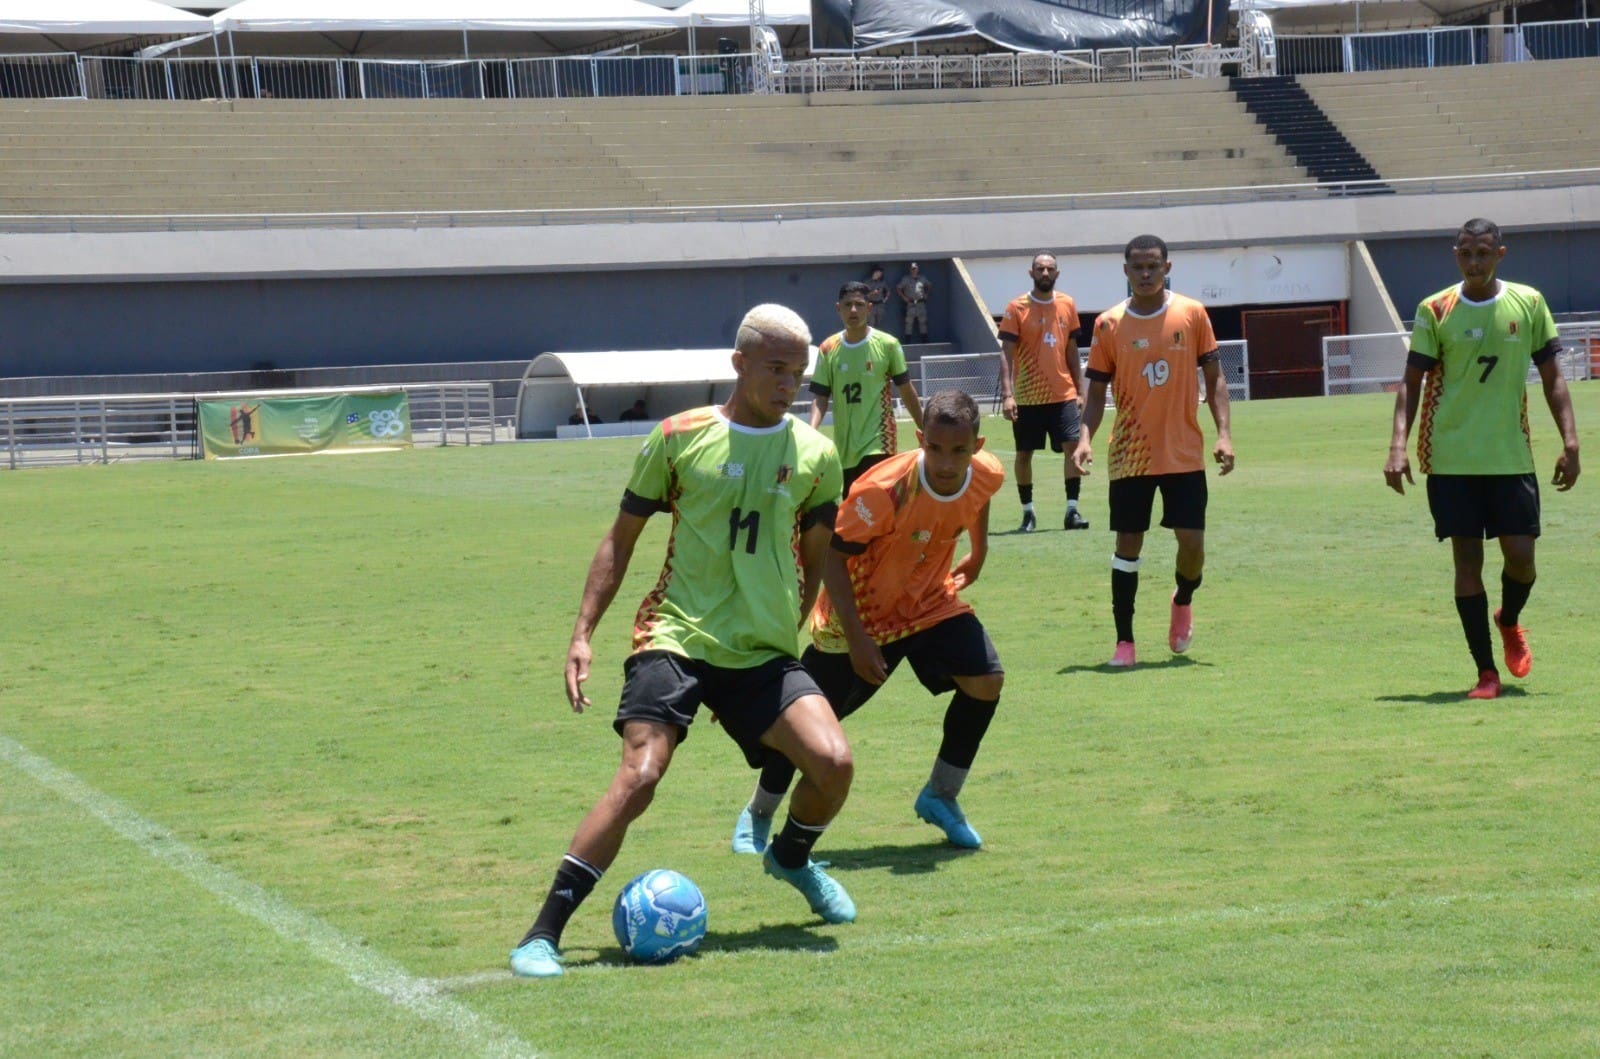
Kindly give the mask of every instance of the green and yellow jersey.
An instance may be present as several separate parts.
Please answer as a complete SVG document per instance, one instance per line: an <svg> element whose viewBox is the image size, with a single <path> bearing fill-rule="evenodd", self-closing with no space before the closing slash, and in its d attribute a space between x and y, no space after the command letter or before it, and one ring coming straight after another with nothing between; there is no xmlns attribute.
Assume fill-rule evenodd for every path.
<svg viewBox="0 0 1600 1059"><path fill-rule="evenodd" d="M841 496L842 472L834 446L821 434L789 415L769 429L734 425L714 406L684 412L656 425L637 457L623 500L623 510L640 515L669 510L673 518L666 558L658 583L640 605L635 622L633 651L664 650L726 668L750 668L780 656L798 657L801 589L799 538L810 517L831 517Z"/></svg>
<svg viewBox="0 0 1600 1059"><path fill-rule="evenodd" d="M897 450L897 431L890 383L900 384L908 380L908 370L902 345L895 337L871 328L866 338L854 345L845 342L843 332L832 335L821 343L811 385L812 392L830 397L833 420L833 437L843 468L853 468L868 456L879 454L894 455Z"/></svg>
<svg viewBox="0 0 1600 1059"><path fill-rule="evenodd" d="M1425 372L1425 388L1420 400L1417 450L1420 469L1426 474L1467 475L1510 475L1534 473L1525 383L1531 363L1540 362L1560 350L1556 327L1542 294L1530 286L1501 281L1501 289L1493 299L1479 303L1463 298L1459 283L1424 300L1417 310L1408 361Z"/></svg>

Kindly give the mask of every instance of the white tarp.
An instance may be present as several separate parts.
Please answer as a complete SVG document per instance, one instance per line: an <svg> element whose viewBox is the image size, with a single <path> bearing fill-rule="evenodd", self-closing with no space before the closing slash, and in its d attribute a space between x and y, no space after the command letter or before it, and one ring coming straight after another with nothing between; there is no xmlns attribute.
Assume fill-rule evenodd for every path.
<svg viewBox="0 0 1600 1059"><path fill-rule="evenodd" d="M736 27L749 25L749 0L690 0L674 10L676 14L690 16L695 26ZM764 0L766 24L770 26L798 26L809 25L811 20L810 0Z"/></svg>
<svg viewBox="0 0 1600 1059"><path fill-rule="evenodd" d="M656 421L688 409L725 400L735 376L730 348L702 349L557 352L542 353L530 364L518 389L517 437L601 436L647 432ZM645 400L650 420L637 424L618 424L619 413L640 399ZM581 425L569 428L569 420L580 405L602 426ZM810 348L807 375L814 369L818 350ZM796 399L809 399L804 392Z"/></svg>
<svg viewBox="0 0 1600 1059"><path fill-rule="evenodd" d="M152 0L0 0L0 34L93 35L156 34L209 34L213 31L211 20Z"/></svg>
<svg viewBox="0 0 1600 1059"><path fill-rule="evenodd" d="M315 32L435 30L532 32L613 31L659 28L683 28L689 23L686 17L636 0L243 0L216 14L215 21L220 30L275 32Z"/></svg>

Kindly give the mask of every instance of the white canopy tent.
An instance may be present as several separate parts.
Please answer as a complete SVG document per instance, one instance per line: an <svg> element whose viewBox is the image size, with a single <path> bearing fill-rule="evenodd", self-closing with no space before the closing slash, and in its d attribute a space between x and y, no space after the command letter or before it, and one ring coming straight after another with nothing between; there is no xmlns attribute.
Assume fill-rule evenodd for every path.
<svg viewBox="0 0 1600 1059"><path fill-rule="evenodd" d="M684 16L635 0L243 0L216 14L215 21L220 30L268 32L318 32L420 30L568 32L680 28L688 24Z"/></svg>
<svg viewBox="0 0 1600 1059"><path fill-rule="evenodd" d="M1302 34L1372 32L1424 28L1457 23L1464 17L1483 13L1487 9L1483 0L1232 0L1233 11L1255 10L1267 12L1277 33ZM1529 0L1509 0L1503 4L1508 24L1513 20L1512 10Z"/></svg>
<svg viewBox="0 0 1600 1059"><path fill-rule="evenodd" d="M521 438L589 437L647 432L658 420L681 411L725 400L735 376L730 348L703 349L558 352L542 353L530 364L518 389L517 436ZM618 415L642 397L651 418L639 423L617 423ZM578 425L568 424L575 410L592 421ZM815 367L817 350L811 347L807 375ZM597 426L591 419L596 416L605 421Z"/></svg>
<svg viewBox="0 0 1600 1059"><path fill-rule="evenodd" d="M749 0L690 0L673 10L675 14L688 16L694 26L738 28L749 26ZM811 20L810 0L764 0L766 24L770 26L808 26Z"/></svg>
<svg viewBox="0 0 1600 1059"><path fill-rule="evenodd" d="M0 0L0 34L21 34L89 36L163 35L209 34L213 31L210 19L151 0Z"/></svg>

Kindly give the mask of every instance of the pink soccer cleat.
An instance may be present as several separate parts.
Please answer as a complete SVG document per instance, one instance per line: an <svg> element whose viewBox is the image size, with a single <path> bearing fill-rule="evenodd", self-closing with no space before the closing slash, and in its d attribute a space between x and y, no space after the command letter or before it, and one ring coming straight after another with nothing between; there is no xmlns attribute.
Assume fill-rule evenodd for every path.
<svg viewBox="0 0 1600 1059"><path fill-rule="evenodd" d="M1496 610L1494 617L1494 624L1502 639L1504 660L1510 673L1516 678L1525 678L1531 672L1532 655L1526 639L1526 630L1519 625L1502 625L1500 620L1502 611Z"/></svg>
<svg viewBox="0 0 1600 1059"><path fill-rule="evenodd" d="M1192 605L1178 605L1174 601L1171 605L1171 613L1169 627L1169 648L1175 653L1181 654L1187 651L1192 639L1193 629Z"/></svg>
<svg viewBox="0 0 1600 1059"><path fill-rule="evenodd" d="M1478 683L1466 693L1467 699L1488 700L1497 698L1501 690L1501 685L1498 673L1492 670L1480 671Z"/></svg>
<svg viewBox="0 0 1600 1059"><path fill-rule="evenodd" d="M1105 664L1109 667L1118 668L1130 668L1136 665L1136 657L1135 644L1130 641L1118 641L1112 658Z"/></svg>

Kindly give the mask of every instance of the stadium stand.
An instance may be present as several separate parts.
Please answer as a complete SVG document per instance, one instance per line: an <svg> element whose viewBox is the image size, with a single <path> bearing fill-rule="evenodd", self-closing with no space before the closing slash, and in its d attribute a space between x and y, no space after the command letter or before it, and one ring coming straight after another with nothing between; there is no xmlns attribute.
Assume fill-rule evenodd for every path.
<svg viewBox="0 0 1600 1059"><path fill-rule="evenodd" d="M1593 59L1566 60L1306 76L1299 80L1317 105L1385 179L1600 167L1600 145L1590 132L1600 121L1600 84Z"/></svg>
<svg viewBox="0 0 1600 1059"><path fill-rule="evenodd" d="M1043 194L1304 183L1308 178L1219 79L1136 85L1081 85L975 92L863 93L813 106L803 97L743 97L718 100L610 99L504 104L468 101L173 103L10 101L0 105L0 213L85 214L600 208Z"/></svg>

